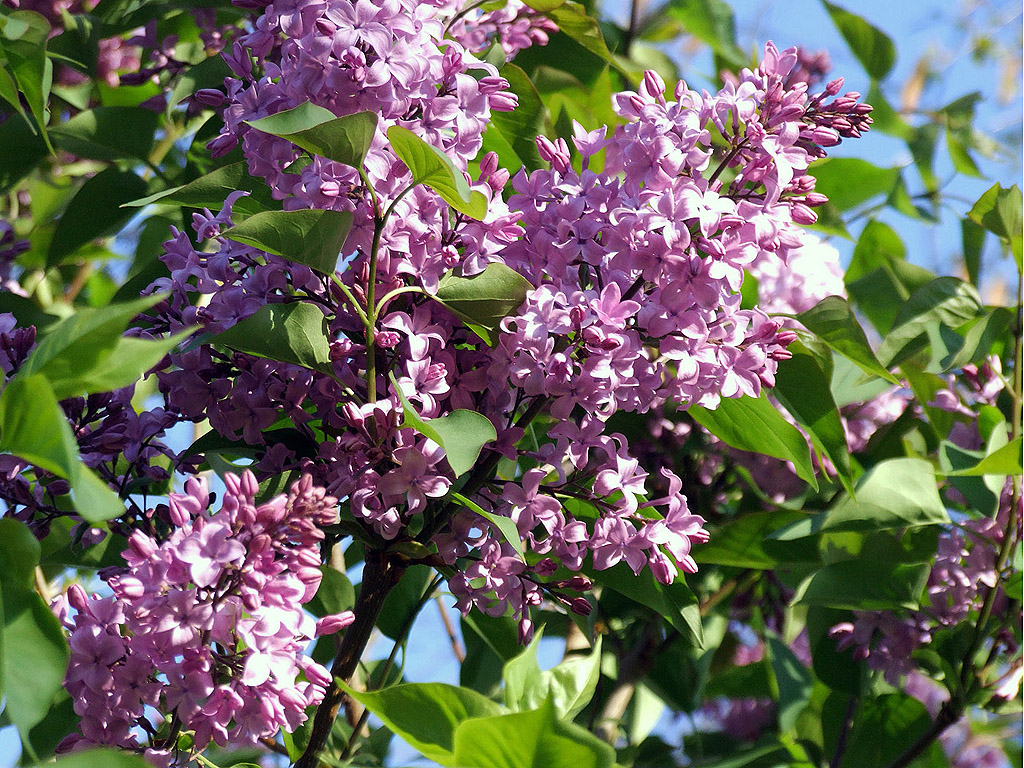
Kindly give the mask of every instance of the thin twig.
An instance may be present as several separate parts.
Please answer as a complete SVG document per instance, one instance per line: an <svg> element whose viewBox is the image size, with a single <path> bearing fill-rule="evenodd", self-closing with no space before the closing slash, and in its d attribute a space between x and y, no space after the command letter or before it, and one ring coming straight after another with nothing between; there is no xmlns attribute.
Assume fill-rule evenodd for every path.
<svg viewBox="0 0 1024 768"><path fill-rule="evenodd" d="M435 600L438 607L439 613L449 638L453 653L460 665L465 661L466 654L459 642L449 615L441 595L436 595Z"/></svg>

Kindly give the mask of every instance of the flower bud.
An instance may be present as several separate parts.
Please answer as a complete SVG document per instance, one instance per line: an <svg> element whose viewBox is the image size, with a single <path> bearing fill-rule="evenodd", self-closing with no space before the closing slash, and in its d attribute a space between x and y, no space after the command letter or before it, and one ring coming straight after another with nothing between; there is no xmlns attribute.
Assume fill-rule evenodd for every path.
<svg viewBox="0 0 1024 768"><path fill-rule="evenodd" d="M353 611L344 611L344 612L333 614L320 618L316 623L316 629L315 636L318 637L333 634L347 627L353 623L355 617Z"/></svg>

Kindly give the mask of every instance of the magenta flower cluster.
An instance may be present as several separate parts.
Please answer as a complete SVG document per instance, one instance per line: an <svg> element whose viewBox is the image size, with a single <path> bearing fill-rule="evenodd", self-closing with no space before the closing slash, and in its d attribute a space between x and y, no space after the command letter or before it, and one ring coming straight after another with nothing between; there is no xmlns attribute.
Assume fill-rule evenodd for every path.
<svg viewBox="0 0 1024 768"><path fill-rule="evenodd" d="M352 621L351 611L314 621L301 607L315 594L321 580L319 544L324 535L321 527L337 520L336 500L315 487L307 475L287 493L257 506L255 475L225 475L226 495L215 513L205 479L189 479L185 493L170 495L169 515L176 529L162 542L139 529L132 533L123 556L127 566L102 572L112 594L89 596L76 584L60 600L58 610L70 632L71 657L65 683L81 721L81 734L69 737L62 746L64 751L95 743L143 751L157 765L169 765L179 749L178 734L189 734L191 749L199 752L209 744L252 744L283 729L292 731L304 721L306 708L319 702L330 679L329 672L303 653L315 635L337 631ZM169 731L162 720L153 720L153 713L172 718Z"/></svg>
<svg viewBox="0 0 1024 768"><path fill-rule="evenodd" d="M572 145L539 137L538 151L551 168L516 174L508 204L501 197L510 175L491 153L482 157L473 187L490 202L483 222L454 213L432 189L408 187L411 177L387 144L386 128L400 124L447 154L460 169L478 154L491 111L516 107L506 81L473 53L482 40L443 38L453 7L378 0L338 3L298 1L274 3L226 57L237 77L227 82L223 132L210 146L218 154L240 143L252 173L265 179L286 208L329 208L353 213L343 291L307 267L218 236L230 223L234 194L223 211L195 216L196 232L213 246L196 250L182 232L168 242L165 260L172 276L152 286L172 293L156 319L171 330L199 323L212 332L224 330L271 302L306 300L322 308L332 334L333 378L305 369L200 345L173 358L177 368L159 373L168 408L188 420L207 419L221 435L262 445L267 430L284 415L311 439L305 455L282 443L269 446L257 464L258 472L307 471L383 541L415 535L458 572L449 582L462 608L517 615L524 638L532 632L527 610L546 595L582 612L590 608L574 594L590 586L583 576L553 576L561 565L577 575L589 554L596 568L648 566L663 583L696 569L689 549L707 538L702 518L689 513L680 478L665 469L657 498L651 498L648 477L623 437L605 426L616 411L642 413L662 403L716 405L720 398L760 394L795 335L763 311L740 309L742 271L767 251L782 259L806 242L799 225L815 220L812 207L823 202L806 170L810 161L871 121L854 93L835 99L841 80L812 97L792 76L798 54L767 45L763 64L716 94L698 93L679 83L670 94L657 74L647 73L639 90L616 95L614 106L625 125L588 132L577 125ZM479 461L490 470L470 480L473 505L514 520L522 543L545 557L534 566L524 563L494 525L459 505L441 501L456 480L440 447L401 423L402 404L385 371L390 371L402 395L427 419L465 408L487 416L498 436ZM308 101L341 115L370 110L380 121L360 175L356 169L315 155L304 165L295 146L246 124ZM447 273L471 277L495 261L514 268L534 285L522 307L503 321L495 348L486 346L453 315L428 297ZM383 301L373 333L377 399L368 398L366 345L361 319L371 280ZM538 443L523 439L530 420L540 414L550 425ZM711 169L713 131L730 147L720 165ZM580 499L590 514L569 513L565 500ZM502 459L520 467L514 474L494 474ZM396 200L391 218L379 222L380 211Z"/></svg>

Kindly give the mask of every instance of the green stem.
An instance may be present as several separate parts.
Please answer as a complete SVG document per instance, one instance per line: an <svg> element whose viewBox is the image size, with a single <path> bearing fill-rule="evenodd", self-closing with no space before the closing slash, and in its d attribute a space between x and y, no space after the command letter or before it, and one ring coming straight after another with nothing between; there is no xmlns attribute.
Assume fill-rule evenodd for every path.
<svg viewBox="0 0 1024 768"><path fill-rule="evenodd" d="M377 318L381 315L385 306L392 300L399 295L406 293L417 293L424 294L423 289L417 286L403 286L403 287L395 289L385 294L378 303L375 312Z"/></svg>
<svg viewBox="0 0 1024 768"><path fill-rule="evenodd" d="M366 314L349 288L344 283L335 272L331 277L334 282L342 292L365 326L368 324L368 319Z"/></svg>
<svg viewBox="0 0 1024 768"><path fill-rule="evenodd" d="M383 229L386 219L375 218L375 226L369 261L368 281L366 293L367 302L366 319L366 367L367 401L372 404L377 401L376 384L375 327L377 317L375 305L376 277L379 246Z"/></svg>

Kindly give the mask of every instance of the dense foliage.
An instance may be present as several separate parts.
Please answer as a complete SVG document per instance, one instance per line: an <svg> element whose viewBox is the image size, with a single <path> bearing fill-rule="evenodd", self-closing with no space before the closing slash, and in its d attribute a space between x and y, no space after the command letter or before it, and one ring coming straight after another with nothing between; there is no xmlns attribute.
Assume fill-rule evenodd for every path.
<svg viewBox="0 0 1024 768"><path fill-rule="evenodd" d="M1021 190L998 184L966 203L936 178L936 147L946 144L954 174L981 177L978 157L999 145L974 125L976 94L933 110L896 110L886 98L895 45L868 21L827 1L822 6L871 81L870 104L830 72L829 55L766 42L753 58L736 46L732 11L720 0L673 0L619 27L594 4L555 0L239 0L218 2L6 0L0 8L0 501L0 682L4 719L22 741L21 764L75 766L390 765L410 747L432 763L458 768L746 766L999 766L1021 761ZM963 277L936 275L913 261L890 216L940 227L952 209L960 222ZM710 47L716 79L699 87L657 46L680 38ZM870 129L905 142L912 164L889 168L843 153ZM1005 307L979 293L983 254L987 273L1013 277L1015 301ZM405 664L415 654L458 659L459 686ZM437 595L445 636L412 627ZM380 636L394 643L386 660L367 650ZM856 243L845 271L834 242ZM537 660L555 650L561 661L545 671Z"/></svg>

